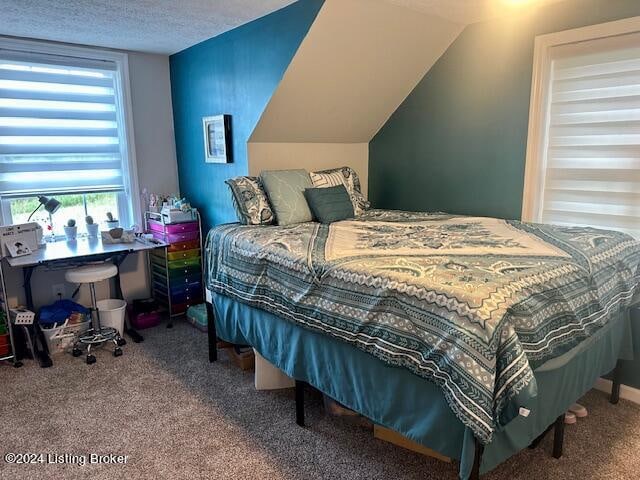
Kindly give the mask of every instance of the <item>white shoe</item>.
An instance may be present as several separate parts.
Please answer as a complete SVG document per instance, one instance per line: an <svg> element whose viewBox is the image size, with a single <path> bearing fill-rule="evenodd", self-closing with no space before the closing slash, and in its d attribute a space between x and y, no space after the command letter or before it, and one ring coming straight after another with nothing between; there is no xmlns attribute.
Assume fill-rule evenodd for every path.
<svg viewBox="0 0 640 480"><path fill-rule="evenodd" d="M579 404L575 403L569 407L569 411L573 413L574 413L577 418L583 418L588 416L588 410L583 406Z"/></svg>
<svg viewBox="0 0 640 480"><path fill-rule="evenodd" d="M568 411L570 412L566 412L565 415L564 423L569 425L574 424L577 422L576 415L572 412Z"/></svg>

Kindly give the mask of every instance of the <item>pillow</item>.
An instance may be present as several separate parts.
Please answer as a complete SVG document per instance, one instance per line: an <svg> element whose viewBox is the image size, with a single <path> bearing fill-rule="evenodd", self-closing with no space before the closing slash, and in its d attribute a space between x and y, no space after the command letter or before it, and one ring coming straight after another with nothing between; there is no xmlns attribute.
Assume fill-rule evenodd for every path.
<svg viewBox="0 0 640 480"><path fill-rule="evenodd" d="M283 170L265 171L261 173L261 179L271 204L275 213L278 225L287 225L312 221L312 215L304 195L304 189L314 187L307 171L301 169L299 170Z"/></svg>
<svg viewBox="0 0 640 480"><path fill-rule="evenodd" d="M275 219L274 214L262 185L260 178L243 176L229 179L225 182L231 190L234 207L239 220L242 224L251 225L266 225L273 224Z"/></svg>
<svg viewBox="0 0 640 480"><path fill-rule="evenodd" d="M351 199L344 185L338 185L338 186L322 188L309 188L305 190L304 194L311 211L316 219L321 223L326 224L354 217L354 211Z"/></svg>
<svg viewBox="0 0 640 480"><path fill-rule="evenodd" d="M342 184L345 186L353 204L354 213L356 216L360 215L371 206L361 192L361 185L357 174L351 167L341 167L339 168L325 170L311 173L310 176L314 186L320 188L325 188L335 186Z"/></svg>

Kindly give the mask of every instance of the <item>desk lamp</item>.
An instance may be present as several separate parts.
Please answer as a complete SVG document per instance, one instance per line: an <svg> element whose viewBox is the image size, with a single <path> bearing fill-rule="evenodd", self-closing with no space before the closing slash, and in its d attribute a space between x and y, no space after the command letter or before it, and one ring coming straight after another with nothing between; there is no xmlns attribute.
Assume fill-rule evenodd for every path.
<svg viewBox="0 0 640 480"><path fill-rule="evenodd" d="M39 204L35 210L29 216L27 221L30 221L34 214L44 205L45 210L51 215L53 214L60 208L61 204L60 202L53 198L49 198L42 195L38 197Z"/></svg>

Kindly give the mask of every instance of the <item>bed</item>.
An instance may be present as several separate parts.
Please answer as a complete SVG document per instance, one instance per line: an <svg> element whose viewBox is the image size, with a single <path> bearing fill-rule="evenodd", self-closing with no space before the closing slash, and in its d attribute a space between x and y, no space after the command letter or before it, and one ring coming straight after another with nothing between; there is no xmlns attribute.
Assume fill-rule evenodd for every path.
<svg viewBox="0 0 640 480"><path fill-rule="evenodd" d="M445 214L371 210L356 219L324 225L313 222L286 226L221 225L211 230L207 240L206 283L211 292L217 335L224 340L253 346L262 356L294 378L308 383L373 421L460 462L460 478L470 478L474 469L485 472L536 440L576 400L632 350L629 312L639 280L640 244L626 234L591 228L541 225L481 217L468 217Z"/></svg>

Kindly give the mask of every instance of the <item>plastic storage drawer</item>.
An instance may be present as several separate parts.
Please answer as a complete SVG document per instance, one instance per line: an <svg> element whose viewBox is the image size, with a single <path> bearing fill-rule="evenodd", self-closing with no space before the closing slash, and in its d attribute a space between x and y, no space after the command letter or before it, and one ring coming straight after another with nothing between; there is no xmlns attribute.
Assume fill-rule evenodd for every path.
<svg viewBox="0 0 640 480"><path fill-rule="evenodd" d="M156 265L161 268L167 267L171 270L189 267L194 266L200 266L200 256L188 258L166 261L161 257L156 256L152 256L151 260L152 264Z"/></svg>
<svg viewBox="0 0 640 480"><path fill-rule="evenodd" d="M202 294L201 282L193 282L191 283L186 283L174 285L170 285L172 295L186 295L194 297ZM153 288L160 293L167 296L167 287L165 283L154 280Z"/></svg>
<svg viewBox="0 0 640 480"><path fill-rule="evenodd" d="M162 232L152 231L153 237L165 243L187 242L189 241L198 240L199 236L199 231L195 230L197 231L192 231L180 233L170 234L171 233L163 234Z"/></svg>
<svg viewBox="0 0 640 480"><path fill-rule="evenodd" d="M199 265L189 266L180 268L170 269L168 270L169 278L172 279L177 278L181 278L190 275L197 275L199 278L201 275L201 270ZM155 264L152 264L152 272L164 278L166 275L166 269Z"/></svg>
<svg viewBox="0 0 640 480"><path fill-rule="evenodd" d="M167 247L168 252L175 252L187 250L200 249L200 243L198 239L195 240L181 242L172 244Z"/></svg>
<svg viewBox="0 0 640 480"><path fill-rule="evenodd" d="M169 276L169 283L171 287L198 282L201 282L201 271L195 271L195 272L179 275ZM154 282L158 282L164 285L168 282L164 271L160 272L154 270L152 276Z"/></svg>
<svg viewBox="0 0 640 480"><path fill-rule="evenodd" d="M153 255L160 258L164 261L165 256L170 261L191 258L200 256L200 248L195 249L170 252L166 253L164 249L157 249L152 252L152 256Z"/></svg>
<svg viewBox="0 0 640 480"><path fill-rule="evenodd" d="M189 222L173 224L164 224L160 222L152 220L149 220L148 223L149 229L153 232L157 232L165 234L176 234L188 232L198 232L199 230L198 222Z"/></svg>

